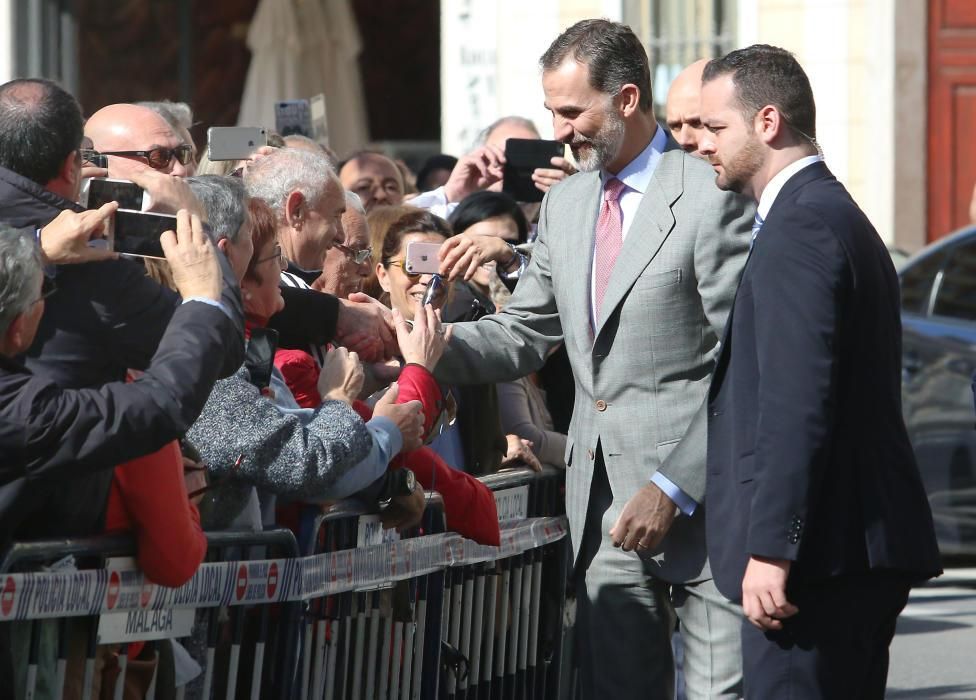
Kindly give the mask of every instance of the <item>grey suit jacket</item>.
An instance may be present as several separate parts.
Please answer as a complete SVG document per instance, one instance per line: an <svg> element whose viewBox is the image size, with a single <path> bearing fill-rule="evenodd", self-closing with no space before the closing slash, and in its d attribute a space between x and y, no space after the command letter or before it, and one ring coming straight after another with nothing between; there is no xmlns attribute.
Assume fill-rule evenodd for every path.
<svg viewBox="0 0 976 700"><path fill-rule="evenodd" d="M505 310L474 323L455 324L451 343L436 371L439 380L455 383L508 381L539 369L550 350L564 339L575 378L576 398L566 451L566 500L575 556L579 553L597 447L602 449L613 497L612 522L629 499L658 470L700 504L705 494L706 430L705 401L718 346L749 245L754 207L743 197L718 190L709 164L685 154L670 137L619 254L604 298L602 316L594 330L590 320L590 281L595 231L602 191L599 173L578 173L551 189L542 206L539 235L530 264ZM706 577L703 507L692 517L679 516L659 549L644 558L650 573L673 583Z"/></svg>

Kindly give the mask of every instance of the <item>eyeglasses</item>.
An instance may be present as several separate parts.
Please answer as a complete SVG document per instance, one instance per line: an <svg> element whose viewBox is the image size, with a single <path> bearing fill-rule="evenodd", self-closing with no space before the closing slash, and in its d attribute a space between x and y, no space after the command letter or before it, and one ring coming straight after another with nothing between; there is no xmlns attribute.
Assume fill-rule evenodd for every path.
<svg viewBox="0 0 976 700"><path fill-rule="evenodd" d="M430 274L428 273L413 273L407 270L405 262L405 259L391 259L383 261L383 265L387 267L394 266L399 267L405 276L412 281L416 281L424 274Z"/></svg>
<svg viewBox="0 0 976 700"><path fill-rule="evenodd" d="M338 249L353 260L355 264L359 265L364 263L372 257L372 252L371 248L357 250L343 244L335 243L334 247Z"/></svg>
<svg viewBox="0 0 976 700"><path fill-rule="evenodd" d="M38 303L47 299L57 291L57 287L53 279L45 275L42 282L41 293L39 297L31 303L33 304Z"/></svg>
<svg viewBox="0 0 976 700"><path fill-rule="evenodd" d="M80 148L79 152L83 162L96 167L106 168L107 164L105 156L96 150L91 148Z"/></svg>
<svg viewBox="0 0 976 700"><path fill-rule="evenodd" d="M275 251L272 255L256 260L252 265L252 267L256 266L271 260L277 260L279 265L279 266L283 267L283 254L280 246L276 246Z"/></svg>
<svg viewBox="0 0 976 700"><path fill-rule="evenodd" d="M185 144L172 148L158 146L148 150L117 151L101 152L102 155L124 156L145 158L151 168L159 170L167 168L175 157L181 165L187 165L192 159L192 146Z"/></svg>

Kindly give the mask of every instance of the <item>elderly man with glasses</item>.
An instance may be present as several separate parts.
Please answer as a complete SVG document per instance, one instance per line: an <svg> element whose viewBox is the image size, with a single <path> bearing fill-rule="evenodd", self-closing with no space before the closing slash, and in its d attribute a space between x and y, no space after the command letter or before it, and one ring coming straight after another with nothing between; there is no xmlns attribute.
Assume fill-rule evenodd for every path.
<svg viewBox="0 0 976 700"><path fill-rule="evenodd" d="M346 208L341 217L342 235L326 253L322 266L322 273L312 284L313 288L333 295L340 298L347 298L350 294L362 291L364 281L370 273L372 265L372 251L369 246L369 234L364 207L358 195L351 192L346 192Z"/></svg>

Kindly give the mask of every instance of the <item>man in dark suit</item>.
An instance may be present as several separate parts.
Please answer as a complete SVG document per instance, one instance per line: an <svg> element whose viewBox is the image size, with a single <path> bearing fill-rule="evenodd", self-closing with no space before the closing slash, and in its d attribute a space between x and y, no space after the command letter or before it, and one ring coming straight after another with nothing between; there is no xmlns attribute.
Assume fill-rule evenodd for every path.
<svg viewBox="0 0 976 700"><path fill-rule="evenodd" d="M886 249L871 223L821 160L815 138L815 106L808 79L791 53L770 46L753 46L709 62L703 74L702 117L707 130L700 147L715 168L718 187L750 195L758 201L752 248L738 287L709 394L707 509L708 552L717 586L730 600L741 600L746 617L742 633L746 698L883 698L887 673L888 647L911 585L941 572L930 511L900 411L901 341L898 280Z"/></svg>

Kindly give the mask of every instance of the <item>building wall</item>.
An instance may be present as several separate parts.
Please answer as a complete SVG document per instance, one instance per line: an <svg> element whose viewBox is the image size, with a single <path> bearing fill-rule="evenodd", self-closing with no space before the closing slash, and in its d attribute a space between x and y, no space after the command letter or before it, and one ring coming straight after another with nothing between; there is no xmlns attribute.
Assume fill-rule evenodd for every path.
<svg viewBox="0 0 976 700"><path fill-rule="evenodd" d="M532 119L544 138L552 138L551 117L544 107L538 60L558 33L578 20L590 17L621 18L621 0L500 0L493 2L478 0L441 0L441 139L443 152L460 155L471 148L481 130L499 117L515 114Z"/></svg>
<svg viewBox="0 0 976 700"><path fill-rule="evenodd" d="M925 167L925 76L926 72L925 5L917 0L739 0L739 45L761 42L782 46L795 53L810 77L818 108L818 138L830 168L843 181L887 242L913 251L924 243L925 209L924 179Z"/></svg>

